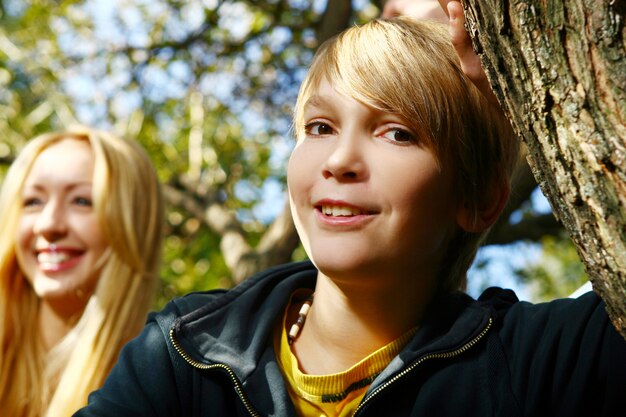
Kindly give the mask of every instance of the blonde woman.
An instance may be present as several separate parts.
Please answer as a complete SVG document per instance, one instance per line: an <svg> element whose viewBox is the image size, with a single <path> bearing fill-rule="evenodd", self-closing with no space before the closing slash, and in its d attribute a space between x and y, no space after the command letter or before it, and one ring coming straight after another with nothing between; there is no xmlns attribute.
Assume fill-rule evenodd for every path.
<svg viewBox="0 0 626 417"><path fill-rule="evenodd" d="M144 151L136 144L107 133L81 127L64 132L44 134L29 142L8 171L0 195L0 313L0 415L15 417L44 416L67 416L86 403L88 394L101 385L116 360L122 346L142 328L150 307L157 278L161 245L163 207L159 185L153 166Z"/></svg>

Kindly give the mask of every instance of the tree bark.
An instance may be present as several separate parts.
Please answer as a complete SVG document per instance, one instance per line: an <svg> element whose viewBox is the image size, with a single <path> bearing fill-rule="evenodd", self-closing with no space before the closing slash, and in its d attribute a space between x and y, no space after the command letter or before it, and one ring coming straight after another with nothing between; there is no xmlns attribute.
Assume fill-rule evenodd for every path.
<svg viewBox="0 0 626 417"><path fill-rule="evenodd" d="M549 200L555 214L568 231L576 246L595 290L605 301L610 318L620 333L626 338L626 55L625 2L618 0L466 0L464 5L467 25L495 93L517 132L527 144L529 151L528 161L542 190Z"/></svg>
<svg viewBox="0 0 626 417"><path fill-rule="evenodd" d="M340 0L329 0L326 6L326 8L317 26L316 34L318 45L329 39L333 36L339 33L348 26L352 13L352 5L350 1Z"/></svg>

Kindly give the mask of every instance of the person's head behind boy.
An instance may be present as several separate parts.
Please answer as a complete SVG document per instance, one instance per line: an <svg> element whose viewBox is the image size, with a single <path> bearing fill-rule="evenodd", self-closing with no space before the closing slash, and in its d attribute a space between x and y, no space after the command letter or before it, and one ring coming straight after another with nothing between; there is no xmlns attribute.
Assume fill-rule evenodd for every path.
<svg viewBox="0 0 626 417"><path fill-rule="evenodd" d="M301 87L295 110L294 127L299 143L305 136L304 108L323 82L328 82L333 89L372 108L400 116L417 136L420 143L432 151L441 169L447 168L452 173L458 211L456 231L447 244L447 249L441 263L436 292L445 293L465 287L467 271L486 232L498 217L508 197L510 176L517 161L519 144L501 113L491 107L462 72L445 26L434 22L418 21L405 17L386 20L376 20L362 26L350 28L321 46ZM409 230L405 233L420 233Z"/></svg>

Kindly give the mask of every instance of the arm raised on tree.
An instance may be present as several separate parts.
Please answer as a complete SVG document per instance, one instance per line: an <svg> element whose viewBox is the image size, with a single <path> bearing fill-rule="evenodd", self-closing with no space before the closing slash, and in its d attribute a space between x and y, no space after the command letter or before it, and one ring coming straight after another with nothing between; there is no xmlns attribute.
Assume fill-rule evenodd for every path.
<svg viewBox="0 0 626 417"><path fill-rule="evenodd" d="M385 4L382 13L382 18L387 18L404 15L413 17L419 19L426 19L435 20L444 23L448 23L448 17L437 0L388 0Z"/></svg>
<svg viewBox="0 0 626 417"><path fill-rule="evenodd" d="M499 107L498 101L492 90L488 79L481 65L480 59L474 50L471 39L465 28L465 20L461 3L455 0L390 0L385 3L382 14L383 18L405 15L420 19L429 19L448 23L452 42L460 61L462 70L483 94L491 104Z"/></svg>
<svg viewBox="0 0 626 417"><path fill-rule="evenodd" d="M449 0L439 0L438 2L449 17L449 30L452 42L455 49L460 60L462 70L487 99L490 103L499 107L499 103L491 88L491 86L483 69L479 57L474 50L471 39L465 27L465 18L463 12L463 7L459 1Z"/></svg>

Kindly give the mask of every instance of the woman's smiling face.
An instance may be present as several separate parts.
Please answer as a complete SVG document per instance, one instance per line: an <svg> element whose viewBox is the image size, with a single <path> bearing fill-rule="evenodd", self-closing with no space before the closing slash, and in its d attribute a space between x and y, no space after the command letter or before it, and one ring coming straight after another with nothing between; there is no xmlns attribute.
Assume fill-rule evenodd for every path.
<svg viewBox="0 0 626 417"><path fill-rule="evenodd" d="M26 178L22 194L22 210L17 231L17 256L20 267L33 287L37 295L45 302L56 304L67 314L74 314L81 311L96 287L104 254L108 246L93 207L92 181L94 169L94 156L89 142L68 138L50 145L38 156Z"/></svg>
<svg viewBox="0 0 626 417"><path fill-rule="evenodd" d="M442 170L433 152L417 139L418 135L410 129L401 117L372 108L337 91L327 81L322 81L315 93L304 106L304 133L293 151L288 168L288 184L293 216L300 236L308 255L322 272L329 276L404 276L417 273L432 277L436 274L446 244L456 228L456 201L453 195L452 179L447 171Z"/></svg>

